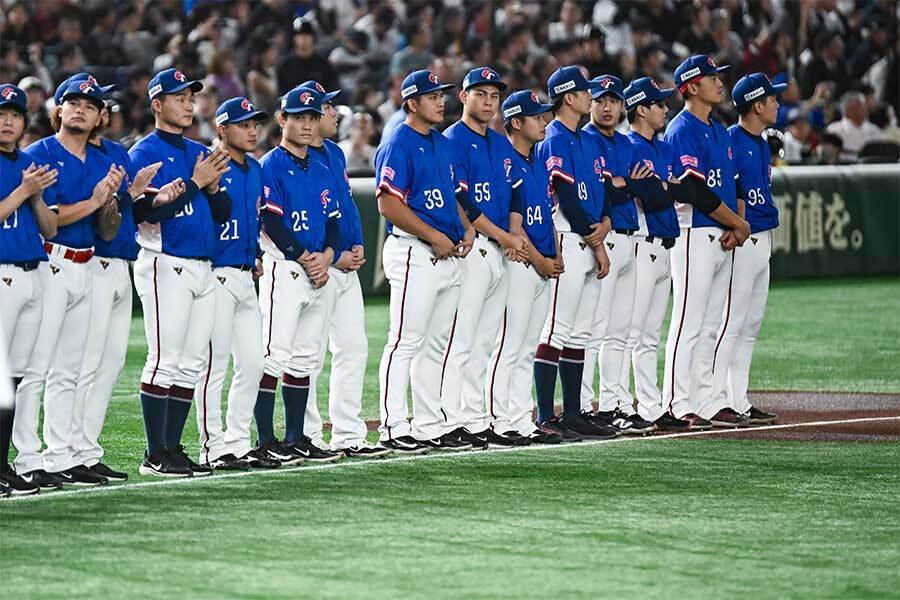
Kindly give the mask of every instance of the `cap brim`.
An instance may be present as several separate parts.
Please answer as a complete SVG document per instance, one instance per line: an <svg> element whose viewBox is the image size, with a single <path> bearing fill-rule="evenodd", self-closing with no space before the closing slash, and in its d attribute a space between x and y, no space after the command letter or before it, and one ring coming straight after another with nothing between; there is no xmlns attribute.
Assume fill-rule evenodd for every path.
<svg viewBox="0 0 900 600"><path fill-rule="evenodd" d="M182 84L176 87L169 91L162 91L153 97L155 98L164 95L171 95L176 94L188 88L193 92L196 93L202 90L204 86L202 82L197 80L193 80Z"/></svg>
<svg viewBox="0 0 900 600"><path fill-rule="evenodd" d="M104 94L104 95L109 93L115 90L117 86L115 85L117 84L111 84L109 85L99 87Z"/></svg>
<svg viewBox="0 0 900 600"><path fill-rule="evenodd" d="M291 114L297 114L305 112L314 112L321 115L325 115L321 108L306 106L304 107L300 107L288 109L289 108L282 109L284 113Z"/></svg>
<svg viewBox="0 0 900 600"><path fill-rule="evenodd" d="M462 88L464 92L476 87L483 86L490 86L497 87L501 92L508 89L508 85L501 81L480 81L471 84Z"/></svg>
<svg viewBox="0 0 900 600"><path fill-rule="evenodd" d="M63 95L61 99L64 103L68 98L82 98L90 101L102 109L105 106L103 100L94 96L88 95L90 94L74 93L70 92Z"/></svg>
<svg viewBox="0 0 900 600"><path fill-rule="evenodd" d="M432 88L417 92L404 98L403 99L403 103L415 97L430 94L439 91L443 91L455 88L456 86L453 84L443 84Z"/></svg>
<svg viewBox="0 0 900 600"><path fill-rule="evenodd" d="M325 93L321 103L324 104L332 103L333 100L339 95L340 95L342 90L333 90L335 91Z"/></svg>
<svg viewBox="0 0 900 600"><path fill-rule="evenodd" d="M223 124L233 124L240 123L245 121L250 120L264 121L269 119L269 115L264 111L253 111L246 114L237 119L227 121Z"/></svg>
<svg viewBox="0 0 900 600"><path fill-rule="evenodd" d="M787 89L788 85L787 83L782 83L784 84L773 84L772 86L773 90L776 95L780 95L781 94Z"/></svg>
<svg viewBox="0 0 900 600"><path fill-rule="evenodd" d="M554 104L540 104L537 108L527 112L528 113L522 113L528 116L536 116L544 114L551 112L554 108Z"/></svg>
<svg viewBox="0 0 900 600"><path fill-rule="evenodd" d="M660 100L667 100L676 92L675 88L670 88L666 89L660 89L659 92L660 96Z"/></svg>
<svg viewBox="0 0 900 600"><path fill-rule="evenodd" d="M722 65L724 66L720 66L716 67L713 73L719 73L730 69L732 65Z"/></svg>
<svg viewBox="0 0 900 600"><path fill-rule="evenodd" d="M13 108L24 115L27 115L27 109L16 102L11 100L0 100L0 108L8 107L8 106Z"/></svg>
<svg viewBox="0 0 900 600"><path fill-rule="evenodd" d="M592 99L597 100L603 96L603 95L610 94L616 95L618 98L624 101L624 96L620 91L614 90L591 87L590 90Z"/></svg>

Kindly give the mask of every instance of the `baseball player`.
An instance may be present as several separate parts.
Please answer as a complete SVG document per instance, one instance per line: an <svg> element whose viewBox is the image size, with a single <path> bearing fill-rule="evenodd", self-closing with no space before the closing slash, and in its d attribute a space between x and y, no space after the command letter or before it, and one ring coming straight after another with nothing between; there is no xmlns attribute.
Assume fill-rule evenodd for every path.
<svg viewBox="0 0 900 600"><path fill-rule="evenodd" d="M322 420L316 403L316 381L323 367L326 349L331 349L332 361L329 382L329 413L331 420L331 449L348 457L375 458L389 454L390 450L380 445L366 442L367 427L360 415L362 407L363 382L368 352L363 299L357 271L366 262L360 216L349 186L345 156L337 144L328 139L336 134L338 126L338 114L332 103L341 90L326 92L318 82L311 80L300 85L319 97L323 112L317 133L310 146L310 159L320 161L332 176L334 193L341 210L340 239L333 264L329 268L329 282L334 288L328 319L329 329L322 334L328 338L328 344L323 344L318 367L310 383L310 394L304 425L304 433L317 446L322 446Z"/></svg>
<svg viewBox="0 0 900 600"><path fill-rule="evenodd" d="M747 424L747 419L730 409L701 413L701 408L710 404L705 400L712 392L712 370L716 337L722 318L731 270L732 250L749 236L749 227L743 219L723 232L721 224L688 203L677 206L681 231L671 255L674 302L666 347L664 400L676 417L689 421L693 429L709 428L714 425L739 426ZM726 129L711 116L711 111L722 99L723 84L718 74L729 67L718 67L709 55L695 55L683 61L675 71L675 80L686 106L668 125L664 139L671 147L674 157L674 177L693 185L698 195L711 191L733 214L738 211L732 146Z"/></svg>
<svg viewBox="0 0 900 600"><path fill-rule="evenodd" d="M591 120L583 128L584 133L596 141L602 151L603 171L612 225L612 229L604 242L610 262L610 272L604 279L588 345L585 352L586 363L582 380L581 409L583 413L592 413L594 366L599 357L600 375L600 393L596 420L601 424L617 429L626 434L644 434L653 430L655 425L635 414L630 397L620 399L618 387L622 370L628 370L628 363L624 360L625 346L630 328L635 286L635 261L632 238L639 226L636 206L632 194L612 184L615 180L623 189L630 180L646 177L650 172L645 165L638 163L633 169L631 141L615 129L624 118L623 85L619 77L602 75L592 80Z"/></svg>
<svg viewBox="0 0 900 600"><path fill-rule="evenodd" d="M63 93L62 102L51 114L51 122L58 133L34 143L24 151L36 165L55 165L59 173L56 183L42 191L45 203L59 206L58 228L55 236L47 239L44 247L50 258L48 270L41 269L43 302L40 328L34 349L17 392L17 411L12 440L19 452L15 462L16 470L28 480L41 469L55 474L62 483L80 486L107 484L107 478L96 474L77 461L72 431L84 418L84 406L77 403L77 382L86 345L90 318L93 279L89 262L93 257L95 232L106 241L113 239L120 223L115 194L124 178L124 170L87 143L92 131L100 125L100 112L103 107L103 94L99 86L85 80L70 82ZM46 377L43 432L47 449L39 455L41 444L37 431L41 392Z"/></svg>
<svg viewBox="0 0 900 600"><path fill-rule="evenodd" d="M513 434L524 437L534 443L561 443L562 436L544 427L536 427L532 417L533 408L531 378L535 352L548 310L551 290L550 280L558 277L564 268L562 256L557 247L556 236L552 218L553 206L548 173L545 166L534 154L534 146L545 138L546 115L554 107L539 102L537 96L528 89L511 93L502 105L504 124L514 151L512 162L512 177L521 199L524 218L520 226L527 238L527 262L506 261L505 274L511 292L507 297L499 336L491 358L486 394L491 399L491 429L508 438L514 438Z"/></svg>
<svg viewBox="0 0 900 600"><path fill-rule="evenodd" d="M212 468L195 462L184 453L181 438L197 384L206 366L215 313L215 282L210 261L215 252L215 237L221 233L218 226L229 219L231 201L227 193L219 188L220 177L229 170L229 156L223 148L210 152L200 144L184 137L183 132L193 121L193 97L203 86L175 68L159 72L147 83L150 106L155 118L156 129L133 146L129 153L134 169L139 169L158 162L163 163L153 179L154 189L176 185L181 193L164 204L156 197L156 206L138 226L138 242L141 248L134 266L135 287L142 303L148 354L141 378L141 403L148 448L139 469L140 474L161 477L209 476Z"/></svg>
<svg viewBox="0 0 900 600"><path fill-rule="evenodd" d="M738 194L744 201L745 217L750 224L751 234L747 243L733 249L733 267L723 321L716 346L714 367L715 381L712 405L701 410L714 413L727 407L747 416L751 424L765 424L774 422L778 416L752 406L747 397L750 365L755 341L761 327L768 293L769 275L769 259L771 255L771 231L778 226L778 211L771 192L770 159L769 145L761 136L762 131L775 123L779 105L776 96L784 91L786 84L775 85L761 72L742 77L733 88L732 98L739 113L739 122L728 129L735 158Z"/></svg>
<svg viewBox="0 0 900 600"><path fill-rule="evenodd" d="M501 327L508 293L507 258L525 261L524 240L510 233L511 227L521 229L521 202L518 178L514 178L512 166L514 150L507 138L488 127L500 107L500 96L507 86L496 71L485 66L470 70L464 79L459 96L463 109L462 118L444 131L444 136L456 144L459 154L456 176L460 187L482 214L471 221L476 233L471 255L460 264L461 282L459 307L453 321L440 386L442 405L448 428L474 447L485 448L490 444L505 447L527 444L528 440L510 428L510 437L491 428L491 421L496 415L489 387L485 388L489 359Z"/></svg>
<svg viewBox="0 0 900 600"><path fill-rule="evenodd" d="M340 239L340 212L333 177L322 161L310 157L309 145L317 134L322 113L321 97L305 88L295 87L283 98L277 119L282 131L281 143L261 159L264 203L261 208L263 264L259 301L263 318L263 340L265 351L265 370L260 382L255 411L261 452L271 457L286 456L281 463L291 465L306 461L329 462L341 459L341 454L319 448L303 433L311 379L319 365L335 287L328 272ZM283 445L275 438L273 422L275 386L281 377L286 425Z"/></svg>
<svg viewBox="0 0 900 600"><path fill-rule="evenodd" d="M94 259L88 263L92 273L91 314L87 339L77 387L76 405L83 414L83 420L73 422L72 445L76 451L76 461L111 481L127 481L127 473L114 470L101 461L104 453L99 441L109 403L118 377L125 365L132 315L132 285L128 266L137 258L136 225L134 218L133 202L142 198L148 185L162 165L158 163L145 166L139 173L134 171L126 150L121 144L103 138L99 135L109 124L109 112L105 105L101 110L101 125L91 133L89 144L105 155L124 172L124 178L117 193L118 210L121 222L114 238L108 242L95 234L94 247ZM69 79L77 82L80 74Z"/></svg>
<svg viewBox="0 0 900 600"><path fill-rule="evenodd" d="M610 228L599 147L577 128L579 121L590 113L591 100L588 81L578 67L568 66L556 70L548 79L548 93L554 104L555 118L547 127L546 138L538 146L537 155L547 168L556 202L554 221L559 238L558 248L565 259L565 271L554 281L550 308L535 356L534 371L538 408L538 423L560 435L567 441L586 439L608 439L618 434L615 430L592 422L581 414L581 387L585 347L589 338L600 293L600 280L609 272L609 260L603 242ZM554 393L558 370L562 385L563 413L561 418L554 417Z"/></svg>
<svg viewBox="0 0 900 600"><path fill-rule="evenodd" d="M29 156L16 150L18 143L24 132L27 120L26 93L15 85L3 84L0 88L0 221L0 277L2 296L0 307L0 328L4 334L0 341L0 351L6 358L0 384L6 400L0 407L0 486L10 494L26 496L39 490L59 487L60 483L40 468L25 482L8 464L9 451L13 428L15 391L21 382L32 353L39 331L42 303L42 278L39 273L40 266L46 269L47 256L40 237L51 239L57 234L57 206L48 207L42 198L42 191L57 182L58 170L47 165L38 168Z"/></svg>
<svg viewBox="0 0 900 600"><path fill-rule="evenodd" d="M259 220L258 211L262 195L261 165L249 154L257 147L260 123L269 118L243 96L226 100L217 109L215 119L220 146L229 155L229 169L220 180L220 187L231 199L231 213L228 220L219 225L212 257L215 303L215 321L208 350L209 364L194 395L200 440L199 463L207 463L217 470L240 470L250 468L278 468L280 464L252 447L250 428L259 381L263 373L262 322L254 280L261 275L262 261L258 258ZM234 359L234 373L227 398L226 431L222 430L221 397L229 356Z"/></svg>
<svg viewBox="0 0 900 600"><path fill-rule="evenodd" d="M444 114L444 91L454 86L442 83L432 72L422 70L410 73L403 81L401 92L406 119L376 151L376 196L380 212L388 222L388 235L383 252L383 267L390 284L390 327L379 370L381 423L380 436L385 446L399 453L420 454L429 450L470 450L472 446L446 427L439 390L443 361L459 299L461 279L460 258L465 257L474 241L474 230L468 221L481 215L457 182L454 161L458 160L456 145L432 128L442 122ZM407 421L407 392L412 383L413 420Z"/></svg>

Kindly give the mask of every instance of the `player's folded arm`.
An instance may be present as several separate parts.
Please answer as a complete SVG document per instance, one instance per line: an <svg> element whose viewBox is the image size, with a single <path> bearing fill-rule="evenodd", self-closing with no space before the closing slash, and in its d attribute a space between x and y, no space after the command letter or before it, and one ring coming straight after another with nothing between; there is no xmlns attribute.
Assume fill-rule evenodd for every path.
<svg viewBox="0 0 900 600"><path fill-rule="evenodd" d="M189 179L185 184L185 191L172 202L154 208L152 198L150 200L150 209L143 220L150 223L154 224L173 217L195 198L200 191L196 183ZM148 192L145 196L150 197L154 195Z"/></svg>
<svg viewBox="0 0 900 600"><path fill-rule="evenodd" d="M260 213L261 225L266 234L288 260L295 260L301 256L306 250L299 242L296 237L284 221L283 217L264 206Z"/></svg>
<svg viewBox="0 0 900 600"><path fill-rule="evenodd" d="M587 215L581 206L573 179L571 181L561 176L556 176L553 184L559 205L574 232L582 236L586 236L592 233L591 223Z"/></svg>
<svg viewBox="0 0 900 600"><path fill-rule="evenodd" d="M227 191L220 188L217 192L209 197L209 205L212 218L218 223L225 223L230 218L232 201Z"/></svg>
<svg viewBox="0 0 900 600"><path fill-rule="evenodd" d="M655 212L667 209L672 206L675 200L673 196L665 189L657 176L640 179L625 178L626 185L625 189L641 200L643 209L647 212Z"/></svg>
<svg viewBox="0 0 900 600"><path fill-rule="evenodd" d="M681 203L691 205L707 215L715 211L722 203L721 199L706 185L705 180L699 180L691 176L682 178L681 183L669 185L669 189L675 200Z"/></svg>

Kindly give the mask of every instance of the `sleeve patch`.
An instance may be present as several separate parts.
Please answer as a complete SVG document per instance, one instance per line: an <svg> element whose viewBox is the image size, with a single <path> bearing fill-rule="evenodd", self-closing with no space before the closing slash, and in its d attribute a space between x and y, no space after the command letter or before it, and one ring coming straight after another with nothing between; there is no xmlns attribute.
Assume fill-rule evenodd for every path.
<svg viewBox="0 0 900 600"><path fill-rule="evenodd" d="M551 171L556 167L562 167L563 163L562 158L557 156L550 156L546 161L546 170Z"/></svg>
<svg viewBox="0 0 900 600"><path fill-rule="evenodd" d="M697 168L699 165L699 161L696 156L686 155L681 155L680 160L682 166L687 167L689 166Z"/></svg>
<svg viewBox="0 0 900 600"><path fill-rule="evenodd" d="M395 172L394 171L391 167L385 166L383 167L382 168L382 177L391 180L393 180L395 176Z"/></svg>

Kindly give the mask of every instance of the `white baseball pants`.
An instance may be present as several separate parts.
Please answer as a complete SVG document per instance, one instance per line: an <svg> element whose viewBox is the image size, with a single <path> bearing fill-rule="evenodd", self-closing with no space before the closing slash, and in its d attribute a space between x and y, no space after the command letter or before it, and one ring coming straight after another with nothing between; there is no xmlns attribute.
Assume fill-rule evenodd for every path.
<svg viewBox="0 0 900 600"><path fill-rule="evenodd" d="M200 384L196 387L194 397L200 442L199 463L211 462L226 454L242 457L252 449L250 428L260 380L264 369L262 334L262 319L252 273L232 267L213 268L215 307L215 319L207 354L208 363ZM228 364L232 357L234 362L234 371L227 399L226 430L222 430L222 392Z"/></svg>
<svg viewBox="0 0 900 600"><path fill-rule="evenodd" d="M77 413L83 414L83 420L73 422L72 445L76 452L75 463L92 466L100 461L104 452L99 442L109 403L119 376L125 364L131 324L133 295L128 260L114 258L94 257L89 264L93 277L90 323L77 389Z"/></svg>
<svg viewBox="0 0 900 600"><path fill-rule="evenodd" d="M41 313L43 300L42 281L46 275L41 273L50 269L47 263L41 263L37 269L25 271L21 268L6 264L0 265L0 320L4 334L3 344L7 351L10 374L13 378L23 377L30 360L37 340L41 322Z"/></svg>
<svg viewBox="0 0 900 600"><path fill-rule="evenodd" d="M732 253L722 249L719 239L723 232L717 227L683 228L670 254L673 286L673 307L666 348L663 400L677 418L693 412L707 419L715 414L699 412L707 404L706 398L712 394L713 364L717 332L721 323L731 270Z"/></svg>
<svg viewBox="0 0 900 600"><path fill-rule="evenodd" d="M506 272L509 287L513 292L508 295L500 332L489 365L489 373L485 388L485 395L488 401L492 429L500 434L514 430L525 437L536 431L533 416L534 403L532 395L533 367L535 354L550 302L551 283L540 276L534 268L518 262L507 261Z"/></svg>
<svg viewBox="0 0 900 600"><path fill-rule="evenodd" d="M744 245L733 250L733 274L726 304L723 323L719 331L715 356L713 405L703 410L715 412L729 406L740 413L749 412L751 405L747 397L750 368L755 342L763 321L768 294L770 274L769 260L771 256L771 230L750 236Z"/></svg>
<svg viewBox="0 0 900 600"><path fill-rule="evenodd" d="M559 246L565 262L565 271L553 282L550 308L538 342L561 350L565 348L584 349L589 341L601 288L601 280L596 278L597 266L593 250L580 235L570 232L558 233L560 239Z"/></svg>
<svg viewBox="0 0 900 600"><path fill-rule="evenodd" d="M446 433L446 423L441 408L440 384L446 347L459 301L461 280L460 260L455 258L437 260L428 245L418 239L390 235L386 240L383 251L383 268L391 286L389 331L379 370L381 423L379 429L382 441L409 435L421 440L434 439ZM407 390L412 387L413 420L408 422Z"/></svg>
<svg viewBox="0 0 900 600"><path fill-rule="evenodd" d="M610 231L605 242L610 262L610 273L603 279L599 300L592 327L591 338L585 350L585 363L582 383L581 412L592 412L594 369L596 363L600 365L600 389L598 410L609 411L619 408L629 414L633 413L632 403L620 403L618 389L622 371L628 369L628 363L625 358L625 347L631 324L635 286L635 264L633 236Z"/></svg>
<svg viewBox="0 0 900 600"><path fill-rule="evenodd" d="M87 339L91 313L92 283L91 267L89 263L75 263L62 257L65 247L54 244L47 269L42 265L38 270L42 278L43 301L40 328L33 352L16 395L16 413L13 430L13 442L19 453L15 461L16 472L22 473L42 468L49 472L61 472L77 465L72 439L73 423L84 419L84 414L77 413L76 390ZM42 388L45 381L43 435L47 448L40 456L41 442L37 433Z"/></svg>
<svg viewBox="0 0 900 600"><path fill-rule="evenodd" d="M323 335L327 335L328 343L332 358L329 380L328 409L332 428L330 445L332 449L339 450L362 444L366 441L367 427L361 416L364 379L368 354L368 342L365 329L365 316L362 292L357 272L346 273L333 268L328 272L334 287L333 299L329 306L328 329ZM316 382L322 371L327 347L323 344L318 366L310 385L310 392L304 422L304 434L319 446L325 445L322 438L322 420L316 401Z"/></svg>
<svg viewBox="0 0 900 600"><path fill-rule="evenodd" d="M498 244L479 234L474 241L472 250L460 264L461 280L459 307L453 322L441 383L441 402L446 418L448 431L463 426L471 432L481 432L489 427L491 419L485 409L485 397L484 393L489 361L501 328L509 287L506 275L506 259Z"/></svg>

